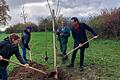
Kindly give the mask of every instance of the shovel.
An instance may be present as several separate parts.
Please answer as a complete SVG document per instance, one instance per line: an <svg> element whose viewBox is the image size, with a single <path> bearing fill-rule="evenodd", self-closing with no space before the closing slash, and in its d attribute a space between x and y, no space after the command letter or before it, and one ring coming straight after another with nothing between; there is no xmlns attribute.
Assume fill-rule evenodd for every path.
<svg viewBox="0 0 120 80"><path fill-rule="evenodd" d="M31 52L30 50L28 51L29 55L30 61L32 61Z"/></svg>
<svg viewBox="0 0 120 80"><path fill-rule="evenodd" d="M49 74L44 71L38 69L33 67L28 66L27 68L31 69L38 72L43 74L47 76L49 78L54 77L56 75L56 71L50 72ZM13 61L6 59L2 59L5 61L11 62L11 63L22 66L23 67L24 67L26 66L20 63L17 63Z"/></svg>
<svg viewBox="0 0 120 80"><path fill-rule="evenodd" d="M44 57L45 61L48 61L49 58L47 54L47 50L45 53L45 59Z"/></svg>
<svg viewBox="0 0 120 80"><path fill-rule="evenodd" d="M63 56L66 57L67 56L74 51L83 46L92 40L96 38L94 37L90 39L82 44L78 44L80 45L70 51L65 55Z"/></svg>

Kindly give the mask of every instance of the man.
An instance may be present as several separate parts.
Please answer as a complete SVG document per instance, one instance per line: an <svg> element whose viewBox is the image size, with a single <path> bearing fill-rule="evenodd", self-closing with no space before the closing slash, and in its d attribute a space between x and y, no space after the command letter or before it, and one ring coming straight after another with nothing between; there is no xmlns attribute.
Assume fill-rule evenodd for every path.
<svg viewBox="0 0 120 80"><path fill-rule="evenodd" d="M20 46L21 44L22 52L22 56L23 58L27 63L28 59L26 57L26 49L30 50L29 44L30 40L32 27L28 26L29 27L26 27L22 34L21 39Z"/></svg>
<svg viewBox="0 0 120 80"><path fill-rule="evenodd" d="M97 38L97 35L92 28L90 28L87 24L83 23L80 23L77 17L72 17L71 20L71 24L72 28L71 26L72 35L74 40L74 48L75 48L81 44L82 44L87 41L86 30L90 31L94 36L94 38ZM88 48L89 47L89 43L86 44L80 48L79 47L80 51L80 71L83 71L83 67L84 57L85 48ZM70 65L66 66L69 67L74 67L74 63L76 56L76 52L77 54L78 49L74 51L73 52Z"/></svg>
<svg viewBox="0 0 120 80"><path fill-rule="evenodd" d="M27 68L28 64L26 64L26 63L22 58L19 52L18 44L20 39L20 37L16 34L14 33L12 34L8 37L4 39L4 40L0 42L0 75L2 76L2 80L8 80L8 77L7 70L6 70L9 63L8 62L3 60L4 59L8 59L9 60L14 53L15 55L20 62L21 63L25 65Z"/></svg>
<svg viewBox="0 0 120 80"><path fill-rule="evenodd" d="M64 62L68 57L66 56L65 58L64 55L66 55L67 46L68 40L69 35L70 37L70 29L67 27L66 22L64 19L61 21L62 26L61 24L61 26L57 31L58 39L60 43L60 47L62 55L62 60L63 64Z"/></svg>

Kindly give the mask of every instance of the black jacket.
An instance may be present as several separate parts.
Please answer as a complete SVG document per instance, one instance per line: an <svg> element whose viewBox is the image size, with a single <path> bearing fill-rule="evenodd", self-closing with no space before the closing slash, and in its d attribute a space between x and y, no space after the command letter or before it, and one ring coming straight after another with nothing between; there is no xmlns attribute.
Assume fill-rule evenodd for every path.
<svg viewBox="0 0 120 80"><path fill-rule="evenodd" d="M29 45L31 34L25 30L24 31L21 36L21 42L20 43L21 47L26 47L24 48L30 49L28 43Z"/></svg>
<svg viewBox="0 0 120 80"><path fill-rule="evenodd" d="M15 55L20 62L20 63L25 64L25 62L22 58L19 52L19 50L18 46L12 45L9 39L10 38L8 38L4 39L4 40L0 42L0 55L4 58L9 60L14 53ZM3 61L0 61L0 68L6 68L7 67L9 63L5 61L1 60Z"/></svg>
<svg viewBox="0 0 120 80"><path fill-rule="evenodd" d="M81 44L87 41L88 39L87 40L86 30L90 31L95 37L97 35L95 31L86 24L84 23L80 23L79 28L78 26L78 30L77 30L73 28L71 28L73 39L74 37L74 48L77 47L81 42ZM89 47L89 43L88 43L83 46L84 47L86 48Z"/></svg>

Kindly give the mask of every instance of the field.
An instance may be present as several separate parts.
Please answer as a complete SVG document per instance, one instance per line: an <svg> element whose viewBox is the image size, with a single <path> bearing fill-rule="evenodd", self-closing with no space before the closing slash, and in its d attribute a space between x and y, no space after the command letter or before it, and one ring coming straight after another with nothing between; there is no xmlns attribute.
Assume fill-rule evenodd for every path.
<svg viewBox="0 0 120 80"><path fill-rule="evenodd" d="M78 70L79 68L79 50L78 52L75 63L75 68L71 70L67 69L66 70L66 65L69 64L71 56L70 54L69 56L69 60L66 61L66 64L61 64L61 57L58 56L57 59L57 65L63 69L63 70L77 74L72 77L73 79L74 80L74 77L79 77L78 80L81 78L83 80L89 80L89 78L95 80L120 80L120 41L106 40L102 39L98 39L90 42L90 46L87 50L86 48L85 56L85 60L84 62L85 70L81 73L80 74ZM47 40L46 42L46 37L44 32L33 32L32 34L30 46L31 46L31 52L33 61L37 62L38 63L47 65L49 69L53 69L53 54L52 37L52 33L50 32L47 33ZM68 45L68 49L67 52L71 50L73 46L73 42L72 35L69 39ZM47 51L49 59L48 62L45 62L44 58L45 56L45 52ZM8 66L8 70L11 71L16 65L11 64ZM0 40L4 39L8 34L0 34ZM59 42L57 40L57 54L60 54ZM16 61L17 61L15 57L12 57L11 60ZM46 49L46 44L48 45ZM28 57L29 59L29 54ZM20 50L21 52L21 49Z"/></svg>

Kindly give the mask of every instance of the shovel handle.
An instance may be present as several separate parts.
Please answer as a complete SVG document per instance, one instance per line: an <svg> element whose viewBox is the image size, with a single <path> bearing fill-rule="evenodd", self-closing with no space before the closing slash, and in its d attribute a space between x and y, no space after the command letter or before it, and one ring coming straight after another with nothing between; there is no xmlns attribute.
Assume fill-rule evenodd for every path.
<svg viewBox="0 0 120 80"><path fill-rule="evenodd" d="M37 69L33 67L28 66L28 68L36 71L42 73L46 75L47 73L41 70ZM25 65L18 63L15 62L7 59L2 59L5 61L11 62L11 63L25 67Z"/></svg>
<svg viewBox="0 0 120 80"><path fill-rule="evenodd" d="M30 60L32 61L31 52L32 51L28 51Z"/></svg>
<svg viewBox="0 0 120 80"><path fill-rule="evenodd" d="M67 53L65 56L67 56L72 52L76 50L89 42L94 39L96 38L94 37L90 39L82 44L81 44Z"/></svg>

